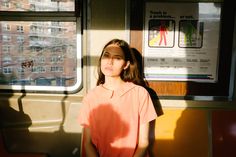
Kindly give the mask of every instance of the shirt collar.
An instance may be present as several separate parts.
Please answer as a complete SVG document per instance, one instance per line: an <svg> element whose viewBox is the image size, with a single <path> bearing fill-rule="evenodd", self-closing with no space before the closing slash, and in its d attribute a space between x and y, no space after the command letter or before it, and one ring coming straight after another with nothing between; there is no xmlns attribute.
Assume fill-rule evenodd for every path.
<svg viewBox="0 0 236 157"><path fill-rule="evenodd" d="M136 85L131 82L125 82L125 84L124 84L116 91L110 90L103 87L102 84L98 85L96 89L97 89L96 92L98 95L103 96L107 98L111 98L115 95L120 96L120 97L130 90L135 87L135 86Z"/></svg>

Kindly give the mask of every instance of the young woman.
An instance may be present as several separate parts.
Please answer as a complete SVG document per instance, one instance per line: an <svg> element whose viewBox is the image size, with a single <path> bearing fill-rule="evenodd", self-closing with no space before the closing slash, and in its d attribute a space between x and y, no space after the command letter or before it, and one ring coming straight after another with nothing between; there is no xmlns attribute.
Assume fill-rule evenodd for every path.
<svg viewBox="0 0 236 157"><path fill-rule="evenodd" d="M86 157L143 157L147 155L149 126L149 122L153 120L157 117L151 98L146 89L142 87L143 81L137 68L137 63L127 42L119 39L113 39L104 46L99 61L97 86L93 89L89 91L83 99L83 105L79 115L79 123L84 127L83 131L84 131L83 141Z"/></svg>

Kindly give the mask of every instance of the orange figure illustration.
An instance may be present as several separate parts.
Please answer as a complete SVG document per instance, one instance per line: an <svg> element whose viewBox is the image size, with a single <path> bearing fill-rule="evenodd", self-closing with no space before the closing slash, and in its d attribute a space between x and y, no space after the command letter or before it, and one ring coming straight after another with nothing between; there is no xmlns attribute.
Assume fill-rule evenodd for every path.
<svg viewBox="0 0 236 157"><path fill-rule="evenodd" d="M166 40L167 29L165 23L165 21L161 21L161 26L160 24L159 31L160 36L159 47L162 43L162 40L164 40L164 45L166 46L167 45Z"/></svg>

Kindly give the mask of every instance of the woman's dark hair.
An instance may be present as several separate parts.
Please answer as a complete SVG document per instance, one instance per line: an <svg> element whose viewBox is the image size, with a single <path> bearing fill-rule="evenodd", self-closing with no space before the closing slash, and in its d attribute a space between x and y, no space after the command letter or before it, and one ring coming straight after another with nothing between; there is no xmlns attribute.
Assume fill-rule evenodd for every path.
<svg viewBox="0 0 236 157"><path fill-rule="evenodd" d="M143 85L143 79L141 75L140 74L137 63L136 58L135 58L133 53L129 45L126 41L119 39L114 39L110 41L104 46L104 47L102 51L101 55L99 59L98 68L98 76L97 85L106 83L105 82L105 77L101 70L101 59L103 55L104 51L106 47L113 44L117 45L121 48L123 52L125 57L125 61L129 61L130 63L129 67L126 69L122 71L121 75L121 79L125 81L126 82L132 82L135 84L139 85Z"/></svg>
<svg viewBox="0 0 236 157"><path fill-rule="evenodd" d="M137 65L140 77L141 77L140 80L140 85L142 85L144 87L149 87L149 85L148 81L146 81L144 74L143 58L141 52L140 52L135 48L131 48L133 55L135 58L137 62Z"/></svg>

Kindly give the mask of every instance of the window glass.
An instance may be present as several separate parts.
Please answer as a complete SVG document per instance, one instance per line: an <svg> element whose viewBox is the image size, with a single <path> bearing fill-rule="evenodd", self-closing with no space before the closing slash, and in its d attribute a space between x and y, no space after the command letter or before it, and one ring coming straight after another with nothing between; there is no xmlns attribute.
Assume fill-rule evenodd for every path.
<svg viewBox="0 0 236 157"><path fill-rule="evenodd" d="M56 80L64 80L62 85L61 82L59 85L67 86L71 86L75 84L76 80L76 24L73 22L57 22L57 26L54 22L46 21L48 22L29 22L1 21L0 25L10 25L13 30L14 27L16 32L13 31L5 36L3 32L3 40L1 43L2 48L1 55L3 59L1 64L6 68L10 66L13 68L11 79L4 80L4 84L15 84L19 83L15 80L26 80L32 85L38 84L39 86L41 81L37 81L43 79L48 82L47 85L58 85ZM21 67L22 71L17 71L17 67ZM9 53L12 59L9 58ZM24 32L24 35L20 34ZM7 54L3 53L7 51Z"/></svg>
<svg viewBox="0 0 236 157"><path fill-rule="evenodd" d="M1 4L0 9L2 11L21 11L25 12L32 11L30 12L42 11L74 11L74 6L75 8L74 2L75 4L74 0L0 0Z"/></svg>
<svg viewBox="0 0 236 157"><path fill-rule="evenodd" d="M0 21L0 46L0 89L20 90L29 91L56 91L54 92L76 91L80 86L81 82L81 32L80 28L81 22L81 17L74 12L75 1L73 0L0 0L0 20L2 15L4 20ZM29 9L33 6L35 11L44 11L43 16L41 13L23 12L21 11L34 11ZM17 11L17 13L9 14L9 19L4 19L7 11L8 13L13 11ZM58 11L71 11L67 14Z"/></svg>

